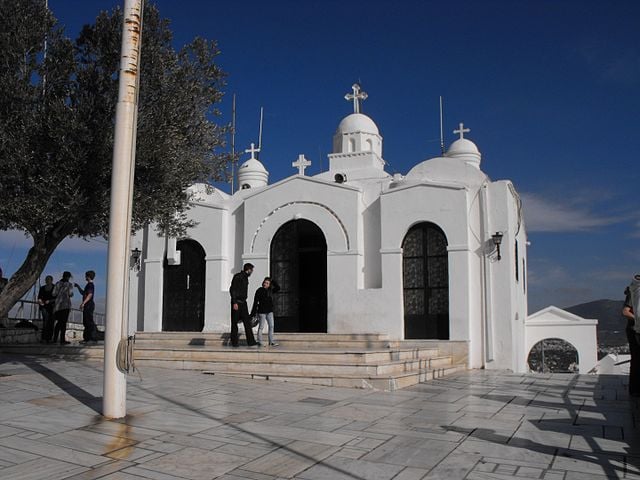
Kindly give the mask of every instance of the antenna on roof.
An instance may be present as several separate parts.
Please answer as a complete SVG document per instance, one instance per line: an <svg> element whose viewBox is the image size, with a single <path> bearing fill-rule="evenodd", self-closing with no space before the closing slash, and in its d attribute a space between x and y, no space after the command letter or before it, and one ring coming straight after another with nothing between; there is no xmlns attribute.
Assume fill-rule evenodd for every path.
<svg viewBox="0 0 640 480"><path fill-rule="evenodd" d="M231 152L232 156L231 161L231 194L235 193L234 192L235 168L236 159L235 154L235 144L236 122L236 96L234 92L232 99L232 115L231 138Z"/></svg>
<svg viewBox="0 0 640 480"><path fill-rule="evenodd" d="M440 142L441 154L444 155L445 153L445 149L443 131L443 98L441 95L439 98L440 121Z"/></svg>
<svg viewBox="0 0 640 480"><path fill-rule="evenodd" d="M260 110L260 121L259 128L258 151L261 151L262 147L262 141L263 121L263 107L261 107ZM259 159L259 154L255 157Z"/></svg>

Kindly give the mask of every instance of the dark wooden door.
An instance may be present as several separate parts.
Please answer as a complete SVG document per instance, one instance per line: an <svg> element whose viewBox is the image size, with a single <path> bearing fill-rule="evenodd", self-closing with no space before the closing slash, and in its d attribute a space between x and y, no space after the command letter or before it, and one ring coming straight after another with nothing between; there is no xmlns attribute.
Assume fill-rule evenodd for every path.
<svg viewBox="0 0 640 480"><path fill-rule="evenodd" d="M181 265L168 265L165 258L164 271L163 310L163 331L191 331L198 332L204 329L205 275L205 253L202 247L198 242L191 240L177 241L177 248L181 253Z"/></svg>
<svg viewBox="0 0 640 480"><path fill-rule="evenodd" d="M402 245L403 251L403 279L405 334L405 339L449 339L449 300L447 240L441 229L432 223L421 223L412 227L406 235Z"/></svg>
<svg viewBox="0 0 640 480"><path fill-rule="evenodd" d="M281 287L281 291L274 296L275 330L281 332L327 332L327 252L324 234L314 223L306 220L294 220L283 225L277 232L271 244L270 265L271 275Z"/></svg>

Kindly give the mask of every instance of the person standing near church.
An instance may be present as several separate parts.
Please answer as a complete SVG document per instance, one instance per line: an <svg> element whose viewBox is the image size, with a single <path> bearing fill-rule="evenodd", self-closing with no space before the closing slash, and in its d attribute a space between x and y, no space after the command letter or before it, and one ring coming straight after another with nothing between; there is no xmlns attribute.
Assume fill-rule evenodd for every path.
<svg viewBox="0 0 640 480"><path fill-rule="evenodd" d="M629 345L630 359L629 384L629 394L635 397L640 396L640 343L636 332L635 325L636 320L633 306L632 295L628 286L625 290L625 299L622 314L627 320L627 324L625 330Z"/></svg>
<svg viewBox="0 0 640 480"><path fill-rule="evenodd" d="M55 298L54 309L54 316L56 323L54 328L53 339L54 344L59 339L60 345L65 345L71 343L66 340L66 327L71 307L71 298L73 295L73 285L70 281L72 278L71 272L65 271L62 276L62 279L56 283L53 292Z"/></svg>
<svg viewBox="0 0 640 480"><path fill-rule="evenodd" d="M83 343L93 342L97 342L97 328L93 316L95 308L94 296L95 294L95 287L93 281L95 278L95 272L91 270L85 273L85 279L87 283L83 290L76 282L75 286L83 297L79 308L83 313L83 324L84 328L83 333Z"/></svg>
<svg viewBox="0 0 640 480"><path fill-rule="evenodd" d="M40 287L37 299L39 305L39 309L43 320L43 326L42 330L41 343L51 343L53 337L54 317L54 306L55 300L53 294L54 287L53 278L50 274L45 277L45 285Z"/></svg>
<svg viewBox="0 0 640 480"><path fill-rule="evenodd" d="M244 326L248 347L256 346L256 342L254 338L247 304L248 286L249 278L253 271L254 267L251 263L246 263L243 267L242 271L234 275L230 288L231 302L231 331L230 340L233 347L239 347L238 322L242 321Z"/></svg>
<svg viewBox="0 0 640 480"><path fill-rule="evenodd" d="M256 290L251 315L249 316L253 317L257 314L259 319L259 323L257 337L257 342L258 346L262 346L262 331L266 322L268 325L268 337L270 346L279 346L274 340L274 312L272 295L280 290L279 285L269 277L265 277L261 287Z"/></svg>

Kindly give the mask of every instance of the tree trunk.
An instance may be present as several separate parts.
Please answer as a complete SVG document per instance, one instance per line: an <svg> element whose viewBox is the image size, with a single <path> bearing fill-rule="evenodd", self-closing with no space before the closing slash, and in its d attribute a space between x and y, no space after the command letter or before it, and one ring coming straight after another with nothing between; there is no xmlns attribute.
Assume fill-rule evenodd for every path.
<svg viewBox="0 0 640 480"><path fill-rule="evenodd" d="M11 276L7 284L0 294L0 324L6 324L6 320L11 309L35 283L45 267L50 257L60 243L67 236L58 234L48 234L41 237L34 237L34 245L30 248L24 261L17 271Z"/></svg>

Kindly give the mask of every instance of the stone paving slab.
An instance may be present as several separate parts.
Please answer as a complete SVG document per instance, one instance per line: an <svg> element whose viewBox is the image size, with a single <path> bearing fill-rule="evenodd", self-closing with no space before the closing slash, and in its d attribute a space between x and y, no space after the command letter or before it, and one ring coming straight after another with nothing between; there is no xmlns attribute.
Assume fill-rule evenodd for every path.
<svg viewBox="0 0 640 480"><path fill-rule="evenodd" d="M637 427L640 410L638 400L628 398L626 377L537 374L520 375L508 372L467 371L395 392L383 392L205 375L198 372L144 367L128 377L127 418L108 422L101 415L102 368L98 361L75 361L0 354L0 479L5 480L115 480L168 479L275 480L281 479L330 480L515 479L564 480L640 479L640 432Z"/></svg>

